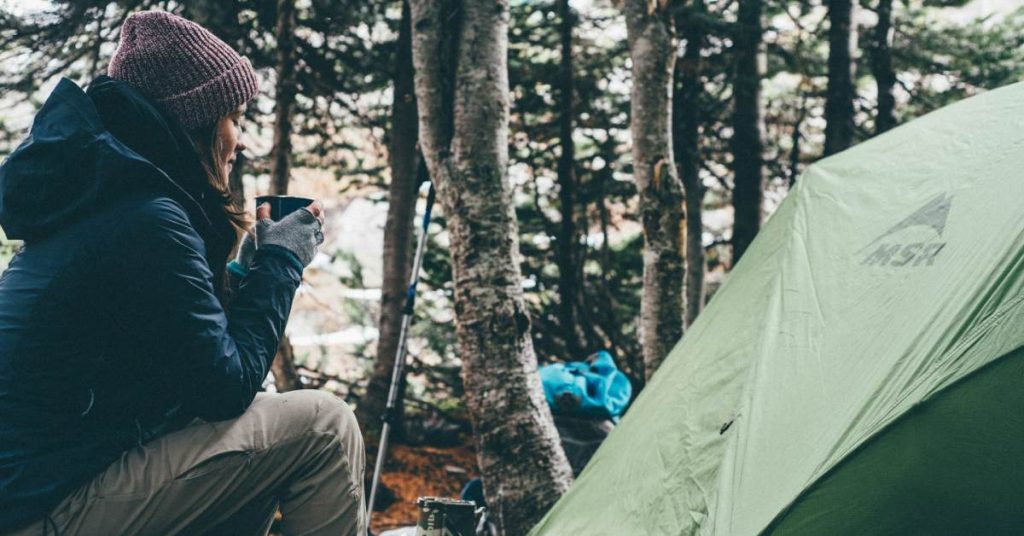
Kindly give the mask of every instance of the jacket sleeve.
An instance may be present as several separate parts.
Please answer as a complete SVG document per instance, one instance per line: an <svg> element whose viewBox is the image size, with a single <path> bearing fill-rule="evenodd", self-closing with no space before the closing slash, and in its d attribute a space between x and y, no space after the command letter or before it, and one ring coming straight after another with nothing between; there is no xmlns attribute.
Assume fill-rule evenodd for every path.
<svg viewBox="0 0 1024 536"><path fill-rule="evenodd" d="M204 256L205 247L180 205L166 197L146 202L128 221L119 244L126 288L120 294L127 302L121 311L130 316L125 321L147 340L159 344L151 351L158 356L151 369L165 381L180 382L184 406L198 416L208 420L220 420L234 417L244 412L254 398L269 370L289 315L295 292L301 280L302 265L288 250L266 247L257 252L251 270L242 282L227 315L215 294L212 274Z"/></svg>

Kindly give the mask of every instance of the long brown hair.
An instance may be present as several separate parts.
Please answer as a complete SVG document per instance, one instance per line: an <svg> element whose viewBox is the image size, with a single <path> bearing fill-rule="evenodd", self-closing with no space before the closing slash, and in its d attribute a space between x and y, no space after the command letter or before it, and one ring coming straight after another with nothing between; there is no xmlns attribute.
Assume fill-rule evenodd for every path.
<svg viewBox="0 0 1024 536"><path fill-rule="evenodd" d="M218 134L219 119L213 123L199 128L190 133L208 182L218 193L221 199L222 208L224 213L234 228L238 236L247 231L251 225L251 219L244 209L240 209L236 207L229 184L229 178L224 171L226 163ZM240 197L242 192L237 192Z"/></svg>

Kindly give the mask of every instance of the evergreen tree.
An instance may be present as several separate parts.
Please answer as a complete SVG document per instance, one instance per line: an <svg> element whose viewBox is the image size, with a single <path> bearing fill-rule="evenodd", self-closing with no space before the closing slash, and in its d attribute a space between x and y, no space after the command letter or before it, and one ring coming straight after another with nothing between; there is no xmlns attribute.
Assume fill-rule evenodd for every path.
<svg viewBox="0 0 1024 536"><path fill-rule="evenodd" d="M735 73L733 84L733 121L734 133L731 139L733 155L734 184L732 193L734 212L734 223L732 237L733 265L739 261L759 230L762 221L763 177L762 107L760 87L763 75L760 66L763 25L763 10L761 0L740 0L734 49Z"/></svg>
<svg viewBox="0 0 1024 536"><path fill-rule="evenodd" d="M582 274L582 267L578 257L580 239L576 224L576 197L577 181L574 133L574 97L573 36L575 24L575 17L568 0L557 0L560 39L558 80L557 84L559 137L558 145L560 150L557 169L559 197L560 226L556 241L557 258L559 269L559 298L561 331L566 339L568 355L572 358L581 358L581 348L578 333L576 310L579 304L581 290L579 281Z"/></svg>
<svg viewBox="0 0 1024 536"><path fill-rule="evenodd" d="M855 133L854 117L855 85L855 53L857 49L857 32L854 14L856 5L853 0L828 0L829 36L828 83L825 113L826 124L825 139L825 156L830 155L841 151L853 145Z"/></svg>
<svg viewBox="0 0 1024 536"><path fill-rule="evenodd" d="M610 350L634 380L643 377L635 318L639 308L638 290L643 283L633 265L641 259L640 241L609 244L618 226L631 225L636 218L630 209L636 194L630 175L628 124L628 87L622 82L629 77L627 44L608 35L623 23L622 14L608 2L593 3L588 10L572 13L572 114L564 113L559 82L565 80L564 27L559 1L511 3L509 71L511 89L510 160L520 230L527 303L533 319L532 334L539 360L577 359L599 349ZM561 267L568 259L575 263L576 286L575 320L579 351L570 351L569 330L564 330ZM568 169L561 147L567 145L564 126L572 121L574 173L573 202L563 202L563 170ZM572 205L576 240L563 240L564 210ZM574 250L571 256L563 253L565 249Z"/></svg>
<svg viewBox="0 0 1024 536"><path fill-rule="evenodd" d="M706 296L706 285L704 280L706 268L705 252L703 242L703 202L705 191L701 176L700 125L703 88L704 51L706 46L707 14L704 0L693 0L676 9L676 25L684 42L684 53L676 64L673 88L673 141L676 165L684 185L685 199L686 230L685 324L689 327L702 310Z"/></svg>
<svg viewBox="0 0 1024 536"><path fill-rule="evenodd" d="M389 152L390 181L388 193L388 209L383 246L382 287L377 354L367 388L356 409L356 414L365 432L379 429L380 419L384 412L398 346L407 287L410 277L414 244L415 209L418 187L422 179L426 179L426 169L418 151L418 114L413 83L411 16L407 0L403 0L396 53L391 116ZM401 427L396 421L395 438L401 438Z"/></svg>
<svg viewBox="0 0 1024 536"><path fill-rule="evenodd" d="M893 66L891 46L893 37L892 0L878 0L876 11L878 21L873 31L873 39L870 46L871 70L876 82L877 92L877 110L875 116L875 133L880 134L892 128L897 124L895 95L896 75Z"/></svg>

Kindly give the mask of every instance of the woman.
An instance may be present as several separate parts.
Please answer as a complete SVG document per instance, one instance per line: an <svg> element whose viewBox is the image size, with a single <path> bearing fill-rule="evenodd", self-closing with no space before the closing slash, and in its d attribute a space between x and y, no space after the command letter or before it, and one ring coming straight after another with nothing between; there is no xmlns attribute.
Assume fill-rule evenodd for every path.
<svg viewBox="0 0 1024 536"><path fill-rule="evenodd" d="M304 269L321 241L322 211L317 202L273 223L266 205L259 209L254 233L247 234L227 276L226 263L246 225L244 216L231 209L226 180L236 154L242 108L259 91L251 64L202 27L165 12L142 12L127 18L108 71L84 91L63 79L36 116L29 138L0 166L0 223L8 237L26 242L0 280L0 534L265 534L279 506L285 534L365 534L362 442L354 417L346 405L323 392L305 391L277 395L257 394L273 358Z"/></svg>

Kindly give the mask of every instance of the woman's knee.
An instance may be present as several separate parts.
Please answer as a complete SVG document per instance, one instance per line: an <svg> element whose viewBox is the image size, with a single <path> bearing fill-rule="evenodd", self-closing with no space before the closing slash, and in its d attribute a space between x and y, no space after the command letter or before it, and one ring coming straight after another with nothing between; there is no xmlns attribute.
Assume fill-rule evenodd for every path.
<svg viewBox="0 0 1024 536"><path fill-rule="evenodd" d="M350 469L353 482L361 482L364 474L365 457L363 440L357 420L350 406L344 401L329 393L323 391L307 390L305 395L317 408L312 430L331 435L337 438L340 451L345 456Z"/></svg>
<svg viewBox="0 0 1024 536"><path fill-rule="evenodd" d="M310 428L313 430L338 436L344 440L358 440L360 445L362 441L357 420L350 406L343 400L328 392L310 389L293 391L280 395L291 398L290 402L296 403L302 406L312 420Z"/></svg>

